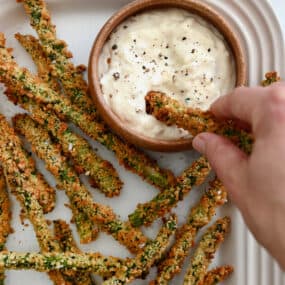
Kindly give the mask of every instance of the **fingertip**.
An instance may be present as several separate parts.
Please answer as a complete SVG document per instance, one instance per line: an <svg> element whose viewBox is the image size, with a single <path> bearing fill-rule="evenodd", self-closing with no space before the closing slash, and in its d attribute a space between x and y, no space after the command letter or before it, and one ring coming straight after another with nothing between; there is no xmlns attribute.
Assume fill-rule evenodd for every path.
<svg viewBox="0 0 285 285"><path fill-rule="evenodd" d="M202 133L195 137L193 141L193 147L198 151L207 157L213 169L216 173L219 178L232 195L235 201L238 200L238 194L236 190L242 188L241 184L243 180L245 165L246 160L247 162L247 156L231 142L225 138L211 133Z"/></svg>
<svg viewBox="0 0 285 285"><path fill-rule="evenodd" d="M267 92L266 88L260 87L255 87L251 88L242 86L235 89L230 93L226 95L220 97L211 105L210 109L214 115L220 118L236 119L247 123L248 124L252 124L253 118L252 120L252 115L256 109L256 107L260 105L259 103L263 100L263 94Z"/></svg>
<svg viewBox="0 0 285 285"><path fill-rule="evenodd" d="M194 149L203 154L205 153L206 142L207 138L207 134L203 133L198 135L193 139L192 145Z"/></svg>

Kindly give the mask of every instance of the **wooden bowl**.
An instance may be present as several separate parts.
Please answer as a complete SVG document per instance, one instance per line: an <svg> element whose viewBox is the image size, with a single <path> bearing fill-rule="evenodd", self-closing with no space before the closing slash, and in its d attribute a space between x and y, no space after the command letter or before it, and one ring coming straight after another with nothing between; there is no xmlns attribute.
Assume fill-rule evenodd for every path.
<svg viewBox="0 0 285 285"><path fill-rule="evenodd" d="M127 127L115 113L111 109L104 99L101 88L98 69L99 58L105 43L114 29L125 20L129 17L149 9L166 8L182 8L203 18L217 28L224 37L232 52L235 61L236 69L236 86L246 85L247 78L245 56L238 39L231 28L223 18L212 8L196 0L137 0L124 7L111 17L103 27L97 37L94 44L90 55L88 72L90 89L92 96L97 107L103 118L114 132L121 136L124 139L140 147L156 151L170 152L187 150L192 148L192 138L185 139L169 140L154 139L143 135Z"/></svg>

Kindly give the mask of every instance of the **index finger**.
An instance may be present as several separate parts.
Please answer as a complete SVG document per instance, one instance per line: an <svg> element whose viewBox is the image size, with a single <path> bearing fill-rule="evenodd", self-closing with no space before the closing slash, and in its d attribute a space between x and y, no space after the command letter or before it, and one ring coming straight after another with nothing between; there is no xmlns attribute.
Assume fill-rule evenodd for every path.
<svg viewBox="0 0 285 285"><path fill-rule="evenodd" d="M266 88L260 87L249 88L247 87L240 87L235 89L232 93L221 97L214 102L211 107L211 111L218 117L222 118L235 119L240 120L249 124L252 124L253 120L253 115L263 99L264 95L267 91Z"/></svg>

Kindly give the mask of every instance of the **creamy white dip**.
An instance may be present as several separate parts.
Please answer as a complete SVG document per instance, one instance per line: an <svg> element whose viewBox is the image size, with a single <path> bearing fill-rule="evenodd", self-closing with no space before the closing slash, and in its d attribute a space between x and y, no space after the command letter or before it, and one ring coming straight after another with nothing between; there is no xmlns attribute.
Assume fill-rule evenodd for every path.
<svg viewBox="0 0 285 285"><path fill-rule="evenodd" d="M221 34L211 25L199 17L181 9L174 8L149 11L130 18L124 22L114 31L104 47L99 62L99 74L103 93L106 100L116 115L130 128L151 138L170 140L180 138L189 137L189 133L174 126L169 128L151 116L146 114L144 97L150 90L163 92L188 106L205 110L220 96L225 94L234 88L236 79L234 59Z"/></svg>

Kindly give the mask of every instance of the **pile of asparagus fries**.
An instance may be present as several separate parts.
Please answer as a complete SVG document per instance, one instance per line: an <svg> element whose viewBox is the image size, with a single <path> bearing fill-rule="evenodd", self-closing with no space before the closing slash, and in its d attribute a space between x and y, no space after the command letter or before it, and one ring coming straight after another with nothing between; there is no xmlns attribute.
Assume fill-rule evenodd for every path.
<svg viewBox="0 0 285 285"><path fill-rule="evenodd" d="M38 38L30 35L15 34L15 37L31 56L37 67L38 74L34 75L28 70L19 66L12 54L12 49L6 46L5 35L0 32L0 82L6 86L5 94L11 101L24 109L28 113L16 115L12 120L12 128L4 116L0 115L0 226L0 283L4 284L5 276L4 269L29 269L47 272L54 284L96 284L91 275L99 275L105 280L102 284L126 284L138 278L144 278L154 264L158 269L157 277L150 284L167 284L180 272L200 230L211 222L218 207L227 202L227 194L221 182L216 178L212 181L200 200L189 212L187 222L178 229L176 216L171 213L172 209L196 186L203 184L211 172L211 167L205 158L201 157L185 170L179 177L175 177L170 171L162 168L145 153L115 135L102 120L89 96L87 84L83 76L84 66L74 66L71 60L72 55L65 42L57 38L56 30L44 0L23 0L21 4L29 17L31 25L38 34ZM120 195L123 183L113 165L98 155L87 140L73 131L67 123L72 123L92 139L100 143L114 153L120 164L157 188L159 192L151 201L138 205L127 221L122 221L111 207L96 202L87 188L80 180L79 175L84 174L89 177L91 183L108 198ZM158 92L150 92L146 98L148 112L169 125L175 124L189 131L194 135L202 131L211 131L227 136L246 152L250 153L253 142L252 135L240 129L232 122L218 122L210 112L203 113L197 110L187 110L177 102ZM94 253L81 252L76 244L68 224L61 220L54 221L53 232L44 214L51 212L55 205L55 190L46 182L45 178L37 169L31 155L24 147L19 135L23 136L31 144L33 152L45 162L45 166L53 175L58 183L58 188L64 190L69 200L80 243L89 243L95 240L100 232L106 232L132 253L135 257L125 259ZM191 259L190 265L184 280L184 285L212 285L224 281L233 271L232 266L225 266L209 271L209 265L230 227L230 219L225 217L216 221L203 235ZM10 223L11 219L9 195L7 189L19 200L23 211L33 226L40 249L40 253L19 253L7 251L5 245L7 237L12 231ZM140 226L150 226L157 218L163 218L164 222L155 239L148 238L141 230ZM270 73L263 84L267 85L279 79L276 73ZM175 234L175 240L170 239Z"/></svg>

